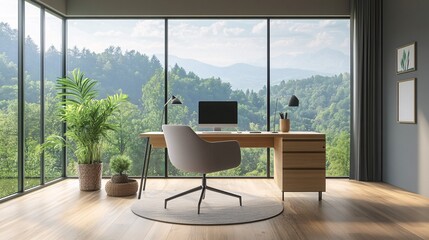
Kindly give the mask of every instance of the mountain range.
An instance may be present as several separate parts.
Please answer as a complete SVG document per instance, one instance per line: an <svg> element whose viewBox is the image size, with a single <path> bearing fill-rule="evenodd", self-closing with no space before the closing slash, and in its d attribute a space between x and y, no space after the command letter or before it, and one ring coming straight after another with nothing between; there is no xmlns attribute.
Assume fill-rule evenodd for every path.
<svg viewBox="0 0 429 240"><path fill-rule="evenodd" d="M271 67L270 78L271 85L275 85L284 80L303 79L316 75L331 76L345 72L349 72L349 57L341 52L329 49L325 49L315 53L301 55L293 58L281 55L271 58L271 64L281 62L283 64L275 64L281 66L281 65L294 66L292 67ZM230 83L233 89L249 89L257 91L261 89L266 84L267 74L267 68L243 63L239 63L223 67L209 64L197 60L182 58L171 55L169 57L169 66L172 67L176 64L188 71L193 72L202 78L208 78L213 77L222 79L222 81ZM162 56L158 56L161 61Z"/></svg>

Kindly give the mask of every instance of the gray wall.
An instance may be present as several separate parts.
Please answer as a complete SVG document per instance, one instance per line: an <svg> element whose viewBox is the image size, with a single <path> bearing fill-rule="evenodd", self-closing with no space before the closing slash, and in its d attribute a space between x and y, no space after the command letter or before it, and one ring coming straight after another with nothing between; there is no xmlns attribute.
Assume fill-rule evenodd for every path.
<svg viewBox="0 0 429 240"><path fill-rule="evenodd" d="M348 16L350 12L349 0L120 0L67 0L67 16L161 16L228 16L308 16L314 15L335 16Z"/></svg>
<svg viewBox="0 0 429 240"><path fill-rule="evenodd" d="M55 12L62 14L60 15L65 15L66 13L66 0L34 0L32 1L37 2L51 9L57 11Z"/></svg>
<svg viewBox="0 0 429 240"><path fill-rule="evenodd" d="M407 190L421 194L429 197L429 67L429 31L428 26L429 17L428 13L429 1L425 0L385 0L383 8L383 116L383 181ZM396 85L398 80L408 79L409 78L417 78L417 124L400 124L396 122ZM417 42L417 71L397 75L395 63L396 55L396 48L415 41Z"/></svg>

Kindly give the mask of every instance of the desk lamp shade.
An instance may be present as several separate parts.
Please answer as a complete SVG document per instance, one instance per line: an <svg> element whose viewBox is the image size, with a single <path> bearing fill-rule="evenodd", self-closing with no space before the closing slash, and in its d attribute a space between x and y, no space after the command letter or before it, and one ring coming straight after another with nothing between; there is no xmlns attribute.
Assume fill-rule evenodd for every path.
<svg viewBox="0 0 429 240"><path fill-rule="evenodd" d="M183 103L179 100L181 99L179 99L173 95L170 99L171 99L171 104L181 104ZM167 102L168 104L168 101Z"/></svg>
<svg viewBox="0 0 429 240"><path fill-rule="evenodd" d="M289 101L288 106L291 107L298 107L299 105L299 99L294 95L292 95Z"/></svg>

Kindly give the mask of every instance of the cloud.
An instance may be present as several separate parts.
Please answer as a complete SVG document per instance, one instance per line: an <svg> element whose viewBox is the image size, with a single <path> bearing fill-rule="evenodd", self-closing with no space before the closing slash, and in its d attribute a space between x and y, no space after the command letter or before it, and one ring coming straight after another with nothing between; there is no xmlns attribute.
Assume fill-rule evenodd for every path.
<svg viewBox="0 0 429 240"><path fill-rule="evenodd" d="M131 36L134 37L163 37L164 35L164 26L163 21L155 20L144 20L137 22L132 31Z"/></svg>
<svg viewBox="0 0 429 240"><path fill-rule="evenodd" d="M189 20L178 20L170 23L170 33L169 44L172 54L186 58L192 58L219 66L223 66L238 62L243 62L248 63L250 59L262 59L266 50L266 20L257 20L246 22L223 20L218 21L212 20L199 21ZM334 20L272 20L270 29L271 31L271 57L275 56L284 55L289 57L302 55L308 52L317 51L324 48L330 48L337 49L344 52L348 51L349 32L347 27L348 21Z"/></svg>
<svg viewBox="0 0 429 240"><path fill-rule="evenodd" d="M335 26L337 25L337 21L333 20L322 20L319 22L319 26L322 27L328 27Z"/></svg>
<svg viewBox="0 0 429 240"><path fill-rule="evenodd" d="M319 32L315 37L315 38L308 43L307 46L310 47L315 48L313 47L329 46L333 42L334 38L333 36L326 32Z"/></svg>
<svg viewBox="0 0 429 240"><path fill-rule="evenodd" d="M319 27L315 24L312 22L296 22L291 24L288 30L291 32L300 33L312 33L317 32Z"/></svg>
<svg viewBox="0 0 429 240"><path fill-rule="evenodd" d="M169 54L175 55L184 58L196 59L200 61L219 66L227 66L238 62L249 63L253 59L259 59L266 55L266 40L265 36L252 36L251 31L253 26L260 22L260 20L249 23L236 20L204 20L200 21L190 20L172 20L169 26Z"/></svg>
<svg viewBox="0 0 429 240"><path fill-rule="evenodd" d="M99 37L116 37L121 36L124 34L120 31L109 30L111 31L107 31L101 32L103 31L98 31L94 33L94 36Z"/></svg>
<svg viewBox="0 0 429 240"><path fill-rule="evenodd" d="M277 27L285 25L285 23L289 20L270 20L270 27Z"/></svg>
<svg viewBox="0 0 429 240"><path fill-rule="evenodd" d="M12 28L16 29L18 26L18 19L17 15L18 11L18 5L16 1L1 1L0 16L0 22L5 22L9 24Z"/></svg>
<svg viewBox="0 0 429 240"><path fill-rule="evenodd" d="M344 38L342 42L339 45L339 47L344 53L349 54L350 50L350 38Z"/></svg>
<svg viewBox="0 0 429 240"><path fill-rule="evenodd" d="M225 33L226 23L225 21L216 21L208 26L194 27L190 29L194 31L194 35L207 36L217 36ZM198 34L198 32L199 30L200 34Z"/></svg>
<svg viewBox="0 0 429 240"><path fill-rule="evenodd" d="M223 31L225 36L229 36L232 35L237 36L246 31L242 28L235 27L237 28L225 28Z"/></svg>
<svg viewBox="0 0 429 240"><path fill-rule="evenodd" d="M262 33L266 32L267 22L264 20L260 22L254 26L253 27L251 31L254 34Z"/></svg>
<svg viewBox="0 0 429 240"><path fill-rule="evenodd" d="M227 27L227 23L224 21L216 21L208 25L203 25L189 24L186 20L185 22L181 22L170 24L169 31L169 35L182 40L186 39L188 41L189 37L192 36L193 40L199 39L218 38L222 38L226 36L230 37L231 36L238 36L247 31L243 28L239 27Z"/></svg>
<svg viewBox="0 0 429 240"><path fill-rule="evenodd" d="M273 41L270 45L272 46L270 47L287 47L293 45L295 43L295 39L293 38L284 38L282 39Z"/></svg>

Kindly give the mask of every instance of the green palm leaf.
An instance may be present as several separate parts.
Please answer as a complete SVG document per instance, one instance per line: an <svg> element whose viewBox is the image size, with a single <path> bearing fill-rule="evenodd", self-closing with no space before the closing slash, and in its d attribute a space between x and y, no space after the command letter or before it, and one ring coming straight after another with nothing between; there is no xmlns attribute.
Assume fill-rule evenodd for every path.
<svg viewBox="0 0 429 240"><path fill-rule="evenodd" d="M58 79L57 81L56 88L61 91L57 96L62 98L66 97L62 104L73 103L80 104L86 101L89 101L97 96L97 92L94 88L97 82L97 81L85 77L83 72L80 71L80 69L74 69L72 72L72 77L66 76L68 77Z"/></svg>

